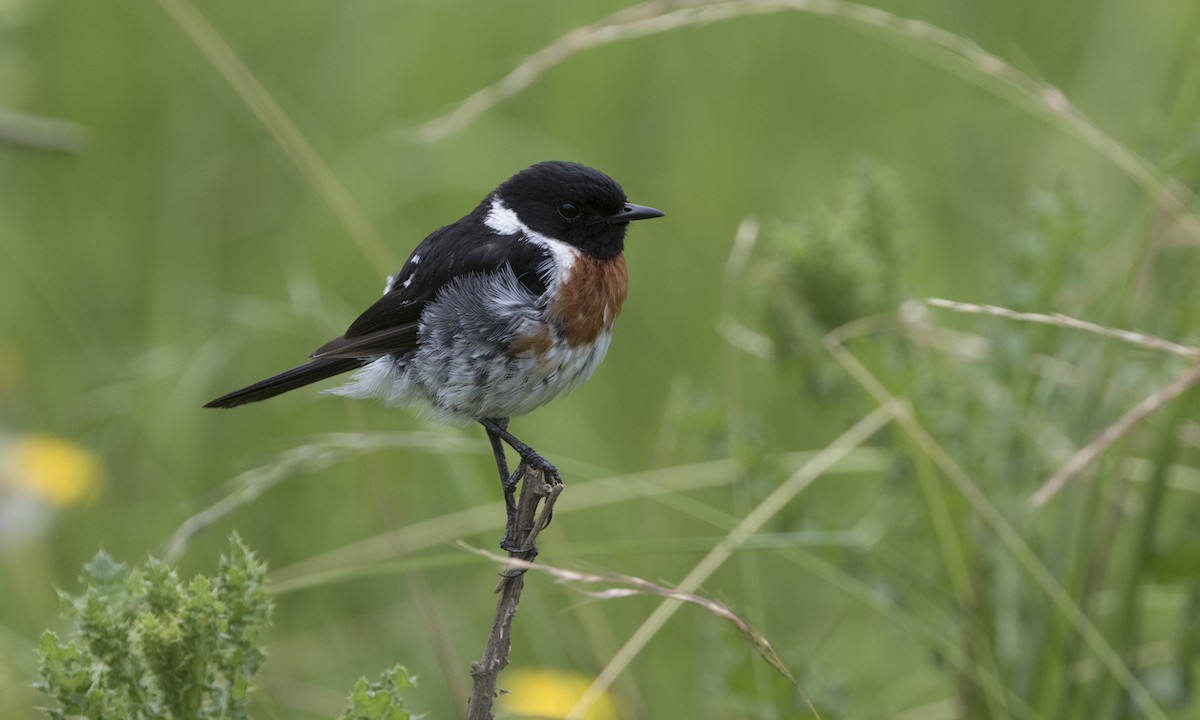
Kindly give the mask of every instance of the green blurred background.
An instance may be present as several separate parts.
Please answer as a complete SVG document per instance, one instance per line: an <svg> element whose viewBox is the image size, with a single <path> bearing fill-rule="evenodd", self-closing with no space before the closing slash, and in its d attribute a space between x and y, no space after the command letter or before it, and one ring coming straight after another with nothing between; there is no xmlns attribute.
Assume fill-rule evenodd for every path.
<svg viewBox="0 0 1200 720"><path fill-rule="evenodd" d="M230 493L239 472L274 467L281 480L254 498L198 533L178 561L183 572L210 571L233 529L281 575L270 657L259 678L257 717L333 717L355 679L400 661L420 678L409 704L433 717L455 717L492 616L494 567L448 542L494 548L503 522L483 430L430 427L412 414L302 391L233 412L200 410L211 397L295 364L372 302L390 273L428 231L460 217L503 178L540 159L574 159L613 174L634 201L664 209L668 218L632 228L627 248L631 291L606 363L588 385L512 426L563 469L568 485L542 543L541 561L676 582L800 462L788 452L820 450L874 406L820 347L822 309L856 297L836 320L896 311L901 298L937 296L1075 316L1195 341L1197 238L1167 213L1080 130L916 29L916 38L835 15L788 11L747 16L579 50L457 132L431 142L417 131L567 32L620 11L620 3L235 0L135 2L0 0L0 317L0 424L7 460L0 572L0 717L35 717L36 637L58 623L55 588L74 590L79 567L100 547L132 563L156 553L186 518ZM824 717L1120 717L1139 712L1016 556L897 427L889 427L850 471L819 479L702 588L749 618L769 639ZM993 341L987 361L965 359L891 327L861 354L892 391L911 397L920 417L1064 585L1167 717L1200 717L1192 666L1200 639L1200 536L1195 531L1193 399L1155 415L1042 515L1029 514L1023 500L1072 452L1171 377L1179 361L1064 331L929 311L915 322L935 339L942 324ZM1200 7L1194 0L1018 2L907 1L884 7L968 38L1029 78L1061 89L1083 116L1188 202L1200 178ZM687 607L654 639L612 690L622 718L783 718L808 713L800 696L721 620ZM658 602L647 598L589 602L576 590L533 575L515 627L511 670L549 667L592 678ZM21 443L40 435L70 443L51 458L91 481L86 490L48 495L14 468ZM748 215L763 228L744 275L726 276L734 233ZM882 193L884 252L854 222ZM266 91L240 96L225 43ZM1153 470L1130 482L1126 459L1169 470L1156 506ZM708 484L641 497L624 489L669 482ZM729 342L728 313L766 344ZM1165 546L1180 547L1165 575L1145 571ZM832 286L805 297L805 273ZM632 484L605 479L649 470ZM939 506L953 527L937 530Z"/></svg>

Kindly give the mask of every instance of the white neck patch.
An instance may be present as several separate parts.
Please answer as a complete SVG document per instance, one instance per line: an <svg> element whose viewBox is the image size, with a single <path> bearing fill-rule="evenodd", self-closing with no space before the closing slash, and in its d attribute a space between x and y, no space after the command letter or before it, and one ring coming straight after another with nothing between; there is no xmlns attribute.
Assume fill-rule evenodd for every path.
<svg viewBox="0 0 1200 720"><path fill-rule="evenodd" d="M534 231L521 221L516 212L507 206L499 196L493 196L489 210L484 220L485 225L499 234L508 235L516 234L526 241L541 246L549 251L556 271L553 275L552 284L566 282L579 251L569 244Z"/></svg>

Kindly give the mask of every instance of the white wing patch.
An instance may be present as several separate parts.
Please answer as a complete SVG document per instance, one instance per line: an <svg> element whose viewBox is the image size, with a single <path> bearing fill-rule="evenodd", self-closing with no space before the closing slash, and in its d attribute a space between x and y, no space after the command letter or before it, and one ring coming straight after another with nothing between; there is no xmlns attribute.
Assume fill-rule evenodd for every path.
<svg viewBox="0 0 1200 720"><path fill-rule="evenodd" d="M411 285L416 271L416 267L422 258L419 254L414 254L402 268L393 275L389 276L383 294L386 295L394 289L398 284L402 287L407 288ZM405 268L408 268L408 273L405 279L401 283L400 279Z"/></svg>

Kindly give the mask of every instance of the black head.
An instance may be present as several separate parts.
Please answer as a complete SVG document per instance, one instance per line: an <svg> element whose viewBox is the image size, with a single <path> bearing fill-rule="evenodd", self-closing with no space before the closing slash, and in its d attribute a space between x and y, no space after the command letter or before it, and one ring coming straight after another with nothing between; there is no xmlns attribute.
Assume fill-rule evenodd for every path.
<svg viewBox="0 0 1200 720"><path fill-rule="evenodd" d="M545 236L566 242L600 259L614 258L622 252L625 233L630 221L663 216L659 210L629 203L621 186L607 175L587 166L569 162L552 161L539 163L518 173L502 184L494 194L530 229Z"/></svg>

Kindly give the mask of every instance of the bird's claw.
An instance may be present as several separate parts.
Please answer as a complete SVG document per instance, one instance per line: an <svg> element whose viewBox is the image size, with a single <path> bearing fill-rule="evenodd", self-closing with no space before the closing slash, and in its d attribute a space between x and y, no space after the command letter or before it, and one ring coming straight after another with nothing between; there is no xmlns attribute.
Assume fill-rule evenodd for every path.
<svg viewBox="0 0 1200 720"><path fill-rule="evenodd" d="M536 542L532 543L529 547L519 547L511 538L508 531L500 543L500 548L508 553L512 556L520 556L520 559L530 563L534 562L539 552ZM511 568L499 574L505 578L514 578L525 574L528 568Z"/></svg>
<svg viewBox="0 0 1200 720"><path fill-rule="evenodd" d="M561 475L556 467L548 461L539 455L531 452L530 454L522 457L522 467L527 465L533 467L538 470L543 474L545 480L553 484L559 485L563 484Z"/></svg>

